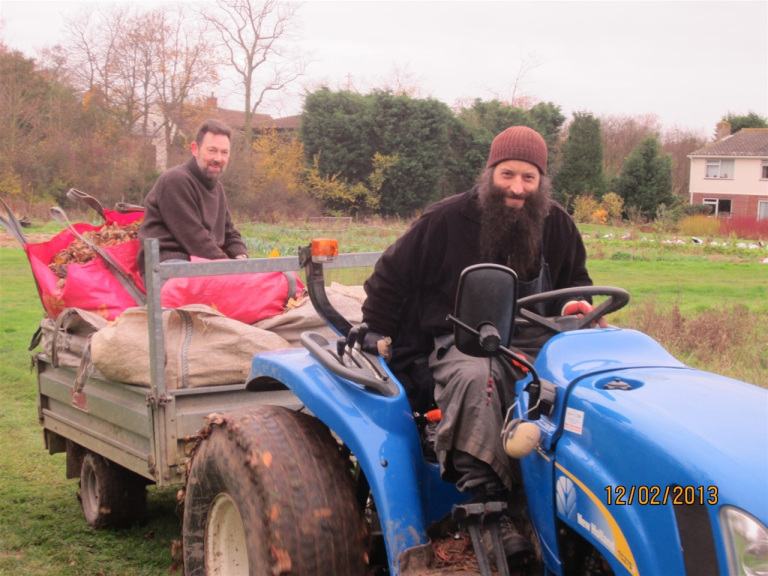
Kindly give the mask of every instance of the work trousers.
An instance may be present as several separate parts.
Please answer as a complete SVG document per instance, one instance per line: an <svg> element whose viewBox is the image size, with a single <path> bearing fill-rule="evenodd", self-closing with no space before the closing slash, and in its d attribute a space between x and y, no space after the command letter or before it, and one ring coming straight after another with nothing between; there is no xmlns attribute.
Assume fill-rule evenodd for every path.
<svg viewBox="0 0 768 576"><path fill-rule="evenodd" d="M510 489L520 481L513 472L509 456L504 452L501 437L501 431L507 407L514 398L514 385L518 375L506 359L477 358L463 354L450 341L436 342L436 348L430 356L429 363L435 382L435 401L443 416L437 427L435 448L441 467L441 474L446 481L455 482L460 490L469 490L488 483L501 481L506 488Z"/></svg>

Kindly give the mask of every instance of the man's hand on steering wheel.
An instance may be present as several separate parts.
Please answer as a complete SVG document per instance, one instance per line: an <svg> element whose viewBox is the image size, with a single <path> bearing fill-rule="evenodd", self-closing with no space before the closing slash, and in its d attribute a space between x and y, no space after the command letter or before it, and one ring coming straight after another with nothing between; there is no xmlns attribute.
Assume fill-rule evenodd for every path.
<svg viewBox="0 0 768 576"><path fill-rule="evenodd" d="M557 334L567 331L584 329L596 324L603 328L609 328L603 317L624 307L629 301L629 293L624 289L608 286L581 286L554 290L520 298L517 302L518 323L527 322L545 328ZM550 318L542 316L533 311L536 305L542 303L564 302L567 304L561 309L561 317ZM591 296L603 296L607 297L604 301L593 307L582 299ZM565 321L559 323L558 318Z"/></svg>
<svg viewBox="0 0 768 576"><path fill-rule="evenodd" d="M583 318L584 314L591 312L595 308L589 302L582 300L573 300L568 302L563 306L561 315L564 316L575 315L579 318ZM595 322L600 328L608 328L608 323L604 317L600 316Z"/></svg>

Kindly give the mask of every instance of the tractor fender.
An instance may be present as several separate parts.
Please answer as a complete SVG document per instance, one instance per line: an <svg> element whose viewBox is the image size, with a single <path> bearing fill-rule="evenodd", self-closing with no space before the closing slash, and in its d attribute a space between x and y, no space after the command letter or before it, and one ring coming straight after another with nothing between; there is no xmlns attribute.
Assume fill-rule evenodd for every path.
<svg viewBox="0 0 768 576"><path fill-rule="evenodd" d="M349 448L364 472L371 489L383 530L392 574L399 574L401 556L407 549L428 544L427 527L451 512L452 505L467 499L453 484L444 482L440 477L439 466L424 460L416 424L406 395L401 385L382 362L382 368L397 385L398 393L388 397L374 393L359 385L339 377L321 365L306 349L293 349L259 354L254 357L248 383L249 389L258 390L260 386L273 387L277 381L291 390L308 410L321 421Z"/></svg>

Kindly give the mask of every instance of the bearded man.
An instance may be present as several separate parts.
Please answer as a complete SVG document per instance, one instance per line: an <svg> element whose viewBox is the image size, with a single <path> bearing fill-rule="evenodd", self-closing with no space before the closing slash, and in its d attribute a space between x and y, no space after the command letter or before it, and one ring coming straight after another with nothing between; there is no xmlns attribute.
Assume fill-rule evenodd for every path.
<svg viewBox="0 0 768 576"><path fill-rule="evenodd" d="M487 261L511 267L518 275L520 297L563 288L593 285L586 268L586 252L579 231L566 211L551 198L547 167L547 146L541 135L529 127L513 126L500 133L492 143L487 164L475 188L431 205L380 258L371 277L365 282L366 300L363 306L363 320L370 326L363 345L365 350L382 355L403 384L414 411L424 413L436 404L443 416L436 429L435 448L444 480L454 482L461 491L471 491L477 501L505 500L520 482L501 444L500 435L506 409L514 397L514 383L520 376L508 361L466 356L453 345L453 328L445 316L453 312L460 273L469 266ZM556 303L547 315L584 313L592 308L586 301ZM522 536L504 533L505 551L509 557L527 548ZM516 341L525 340L525 334L516 334Z"/></svg>
<svg viewBox="0 0 768 576"><path fill-rule="evenodd" d="M231 127L220 121L212 119L203 122L198 128L195 140L190 144L191 156L187 162L165 171L158 179L145 200L145 215L138 232L141 247L137 257L138 269L144 274L143 241L148 238L157 238L159 242L160 260L176 262L189 261L191 256L195 256L208 259L247 258L247 248L239 232L233 224L221 178L229 160L231 145Z"/></svg>

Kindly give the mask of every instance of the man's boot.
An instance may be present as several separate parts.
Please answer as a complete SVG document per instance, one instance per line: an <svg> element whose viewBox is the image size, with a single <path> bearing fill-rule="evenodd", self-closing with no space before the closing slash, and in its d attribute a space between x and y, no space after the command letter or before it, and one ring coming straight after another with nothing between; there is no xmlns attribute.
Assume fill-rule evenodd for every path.
<svg viewBox="0 0 768 576"><path fill-rule="evenodd" d="M504 552L510 565L519 563L522 558L529 552L530 548L528 541L517 530L508 514L504 512L499 519L499 526ZM506 504L509 500L509 493L500 482L489 482L472 489L473 497L471 502L484 503L500 501ZM486 531L482 536L487 550L492 556L492 544Z"/></svg>

